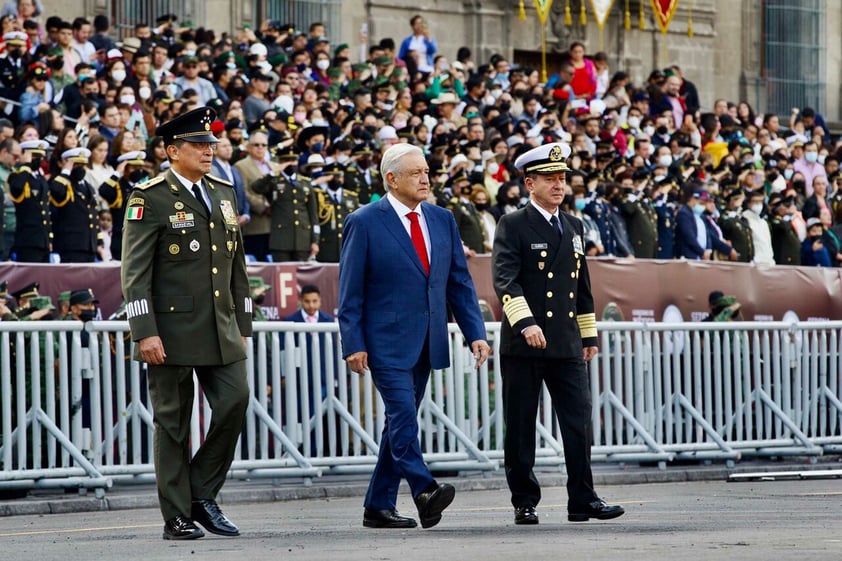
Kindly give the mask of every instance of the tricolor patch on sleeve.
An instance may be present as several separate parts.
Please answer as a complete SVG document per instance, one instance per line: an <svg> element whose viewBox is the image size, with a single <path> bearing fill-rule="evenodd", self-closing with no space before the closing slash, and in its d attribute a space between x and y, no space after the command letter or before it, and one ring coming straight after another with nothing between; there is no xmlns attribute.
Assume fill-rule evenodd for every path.
<svg viewBox="0 0 842 561"><path fill-rule="evenodd" d="M127 211L127 220L141 220L143 215L144 207L140 206L138 207L129 207Z"/></svg>

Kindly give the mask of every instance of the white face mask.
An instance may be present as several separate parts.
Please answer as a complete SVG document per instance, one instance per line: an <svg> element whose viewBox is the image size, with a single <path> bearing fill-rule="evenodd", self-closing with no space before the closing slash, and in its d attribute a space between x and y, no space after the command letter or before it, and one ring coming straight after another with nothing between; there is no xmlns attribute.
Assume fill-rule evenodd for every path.
<svg viewBox="0 0 842 561"><path fill-rule="evenodd" d="M337 162L341 164L344 164L349 161L350 157L348 155L344 154L340 154L338 155L337 156Z"/></svg>
<svg viewBox="0 0 842 561"><path fill-rule="evenodd" d="M635 129L635 130L639 128L641 122L640 117L634 116L628 118L628 124L630 128Z"/></svg>
<svg viewBox="0 0 842 561"><path fill-rule="evenodd" d="M652 137L653 136L655 132L655 128L654 127L650 125L651 126L645 126L643 130L646 135L650 137Z"/></svg>
<svg viewBox="0 0 842 561"><path fill-rule="evenodd" d="M495 88L490 90L491 95L494 100L498 99L502 94L502 89L498 88Z"/></svg>
<svg viewBox="0 0 842 561"><path fill-rule="evenodd" d="M131 94L126 94L128 95L121 95L120 98L120 102L127 105L134 105L135 101L136 101L135 96Z"/></svg>
<svg viewBox="0 0 842 561"><path fill-rule="evenodd" d="M111 74L113 80L118 83L122 83L126 78L127 74L124 70L114 70Z"/></svg>
<svg viewBox="0 0 842 561"><path fill-rule="evenodd" d="M140 87L138 91L139 95L141 99L146 100L150 98L152 93L150 88L148 87Z"/></svg>
<svg viewBox="0 0 842 561"><path fill-rule="evenodd" d="M817 158L818 163L824 165L826 161L826 157L828 157L824 154L819 154Z"/></svg>
<svg viewBox="0 0 842 561"><path fill-rule="evenodd" d="M492 163L488 165L488 173L491 175L496 175L499 171L499 164L495 162L492 162Z"/></svg>
<svg viewBox="0 0 842 561"><path fill-rule="evenodd" d="M316 64L319 69L323 71L327 69L330 65L330 61L326 59L319 59Z"/></svg>
<svg viewBox="0 0 842 561"><path fill-rule="evenodd" d="M762 212L763 208L763 204L761 203L756 203L758 204L753 204L749 207L751 211L758 215Z"/></svg>
<svg viewBox="0 0 842 561"><path fill-rule="evenodd" d="M672 164L672 160L673 161L671 156L666 155L664 156L660 156L658 159L658 165L664 167L668 167Z"/></svg>

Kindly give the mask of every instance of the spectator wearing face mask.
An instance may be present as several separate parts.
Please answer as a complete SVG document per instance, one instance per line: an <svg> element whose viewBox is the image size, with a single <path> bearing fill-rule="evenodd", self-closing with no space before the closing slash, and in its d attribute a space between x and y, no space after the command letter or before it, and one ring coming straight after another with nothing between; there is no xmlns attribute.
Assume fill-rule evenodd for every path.
<svg viewBox="0 0 842 561"><path fill-rule="evenodd" d="M827 177L826 170L822 164L818 162L818 146L815 142L811 141L805 144L803 157L798 159L793 162L793 168L794 172L799 172L804 176L805 188L804 195L808 197L813 194L813 182L815 177L822 176Z"/></svg>
<svg viewBox="0 0 842 561"><path fill-rule="evenodd" d="M814 217L807 220L807 236L801 243L801 262L802 266L829 267L833 266L830 253L823 240L823 227L819 218Z"/></svg>

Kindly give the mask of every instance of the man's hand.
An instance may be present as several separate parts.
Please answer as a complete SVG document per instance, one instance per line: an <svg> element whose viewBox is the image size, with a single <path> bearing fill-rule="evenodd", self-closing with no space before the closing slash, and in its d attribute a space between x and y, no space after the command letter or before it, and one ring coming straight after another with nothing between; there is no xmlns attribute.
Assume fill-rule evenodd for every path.
<svg viewBox="0 0 842 561"><path fill-rule="evenodd" d="M522 334L529 346L538 349L545 349L547 343L542 329L537 325L532 325L523 330Z"/></svg>
<svg viewBox="0 0 842 561"><path fill-rule="evenodd" d="M596 355L598 351L598 347L594 346L589 347L583 347L583 357L586 363L587 362L591 361Z"/></svg>
<svg viewBox="0 0 842 561"><path fill-rule="evenodd" d="M352 371L362 375L367 368L368 370L367 352L361 351L348 356L346 359L348 366Z"/></svg>
<svg viewBox="0 0 842 561"><path fill-rule="evenodd" d="M320 250L319 245L318 243L311 243L310 250L310 256L313 257L317 256Z"/></svg>
<svg viewBox="0 0 842 561"><path fill-rule="evenodd" d="M471 348L476 361L475 368L480 368L486 361L490 353L490 347L486 340L477 340L471 343Z"/></svg>
<svg viewBox="0 0 842 561"><path fill-rule="evenodd" d="M163 365L166 355L162 341L159 336L151 336L141 339L138 343L142 360L148 364L153 365Z"/></svg>
<svg viewBox="0 0 842 561"><path fill-rule="evenodd" d="M45 309L36 310L29 315L29 319L34 320L39 320L43 318L48 316L51 312L51 310L45 308Z"/></svg>

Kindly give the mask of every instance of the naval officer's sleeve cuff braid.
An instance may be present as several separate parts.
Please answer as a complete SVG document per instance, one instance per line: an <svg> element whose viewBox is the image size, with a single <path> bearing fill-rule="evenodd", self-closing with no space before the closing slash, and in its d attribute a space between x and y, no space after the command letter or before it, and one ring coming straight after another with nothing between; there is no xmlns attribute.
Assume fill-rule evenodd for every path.
<svg viewBox="0 0 842 561"><path fill-rule="evenodd" d="M534 316L533 315L524 296L519 296L514 298L506 299L504 297L503 309L504 313L512 326L523 320Z"/></svg>
<svg viewBox="0 0 842 561"><path fill-rule="evenodd" d="M597 331L595 315L594 312L577 316L577 320L580 332L581 339L596 338L597 336Z"/></svg>

